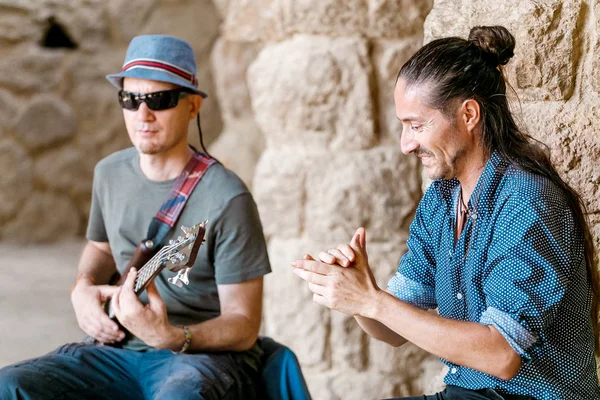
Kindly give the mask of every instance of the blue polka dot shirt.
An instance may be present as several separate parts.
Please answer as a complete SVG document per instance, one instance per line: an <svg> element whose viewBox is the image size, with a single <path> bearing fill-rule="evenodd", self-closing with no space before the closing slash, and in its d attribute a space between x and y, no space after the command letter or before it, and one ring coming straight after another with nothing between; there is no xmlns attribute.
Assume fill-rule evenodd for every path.
<svg viewBox="0 0 600 400"><path fill-rule="evenodd" d="M438 180L433 182L420 203L407 241L408 251L401 259L398 270L387 286L397 298L424 309L437 309L440 315L450 319L477 322L495 327L522 359L522 367L515 377L507 381L442 359L450 367L444 383L471 389L492 388L500 393L526 395L539 399L600 399L594 354L594 340L590 315L591 291L585 264L582 233L576 226L574 218L560 189L545 178L515 168L494 153L487 163L468 203L469 217L456 244L454 238L459 182L455 180Z"/></svg>

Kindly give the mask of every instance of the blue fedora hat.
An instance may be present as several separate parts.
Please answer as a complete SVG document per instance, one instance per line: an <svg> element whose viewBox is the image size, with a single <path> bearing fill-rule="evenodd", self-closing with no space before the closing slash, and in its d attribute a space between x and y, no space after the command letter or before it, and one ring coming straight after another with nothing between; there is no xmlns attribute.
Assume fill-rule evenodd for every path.
<svg viewBox="0 0 600 400"><path fill-rule="evenodd" d="M196 65L194 53L190 45L184 40L168 35L141 35L133 38L127 51L123 67L120 73L105 76L111 84L120 89L123 87L123 78L128 77L167 82L186 88L206 98L206 94L197 88Z"/></svg>

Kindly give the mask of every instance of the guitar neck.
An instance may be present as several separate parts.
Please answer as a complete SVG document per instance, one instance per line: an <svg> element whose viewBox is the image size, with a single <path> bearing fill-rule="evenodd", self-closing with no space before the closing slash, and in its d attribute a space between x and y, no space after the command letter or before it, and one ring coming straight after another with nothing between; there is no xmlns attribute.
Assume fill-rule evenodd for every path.
<svg viewBox="0 0 600 400"><path fill-rule="evenodd" d="M150 282L161 272L165 265L166 260L164 258L164 254L160 251L152 257L138 272L136 278L134 286L134 292L139 296Z"/></svg>
<svg viewBox="0 0 600 400"><path fill-rule="evenodd" d="M151 281L161 272L165 265L164 254L160 251L156 254L139 269L136 276L134 286L134 291L137 296L139 296ZM114 318L115 317L112 305L112 298L109 298L105 305L105 309L110 318ZM132 266L131 264L127 269L129 270ZM124 278L127 277L125 273Z"/></svg>

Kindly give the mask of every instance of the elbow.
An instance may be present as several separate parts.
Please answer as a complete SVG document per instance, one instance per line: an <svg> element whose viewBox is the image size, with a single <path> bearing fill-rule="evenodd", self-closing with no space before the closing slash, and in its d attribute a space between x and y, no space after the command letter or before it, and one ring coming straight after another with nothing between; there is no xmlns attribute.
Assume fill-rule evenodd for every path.
<svg viewBox="0 0 600 400"><path fill-rule="evenodd" d="M235 350L240 352L245 351L246 351L252 348L256 342L258 338L258 334L252 334L242 339L238 344L235 349Z"/></svg>
<svg viewBox="0 0 600 400"><path fill-rule="evenodd" d="M260 322L256 323L246 318L244 328L239 331L244 333L240 336L239 336L236 344L234 350L239 352L248 350L252 348L257 341L260 327Z"/></svg>
<svg viewBox="0 0 600 400"><path fill-rule="evenodd" d="M507 353L501 356L502 362L497 363L497 371L493 375L503 380L509 380L515 377L518 373L521 367L521 357L511 348Z"/></svg>

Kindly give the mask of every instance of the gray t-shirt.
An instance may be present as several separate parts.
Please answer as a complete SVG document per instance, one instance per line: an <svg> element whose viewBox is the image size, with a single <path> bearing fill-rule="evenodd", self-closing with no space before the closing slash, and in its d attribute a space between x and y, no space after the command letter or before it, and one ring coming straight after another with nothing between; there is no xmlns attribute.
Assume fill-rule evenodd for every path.
<svg viewBox="0 0 600 400"><path fill-rule="evenodd" d="M176 325L188 325L202 322L220 315L220 306L216 284L230 284L242 282L265 275L271 271L261 224L256 206L247 188L239 178L220 164L215 164L208 169L190 197L175 226L164 241L182 236L181 225L189 227L205 220L209 221L206 229L205 242L201 245L195 262L188 275L190 283L179 288L166 280L176 274L165 269L155 278L156 286L166 305L170 324ZM86 238L98 242L109 242L118 269L122 274L139 242L145 239L150 222L168 195L175 180L161 181L151 181L143 174L139 165L139 154L135 148L129 148L113 154L100 161L95 168L91 209ZM149 349L140 339L132 338L123 347L133 350ZM139 296L142 303L147 304L147 297L145 291Z"/></svg>

